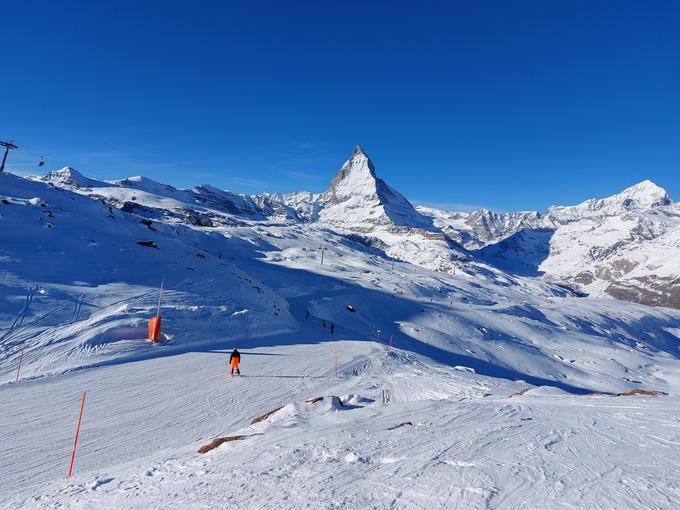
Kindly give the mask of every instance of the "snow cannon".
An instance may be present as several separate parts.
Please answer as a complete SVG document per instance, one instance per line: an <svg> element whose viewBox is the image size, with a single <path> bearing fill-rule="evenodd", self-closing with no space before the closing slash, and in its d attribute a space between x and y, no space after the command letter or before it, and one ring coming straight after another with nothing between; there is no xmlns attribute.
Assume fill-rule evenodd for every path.
<svg viewBox="0 0 680 510"><path fill-rule="evenodd" d="M154 343L160 342L161 332L161 316L157 316L150 319L148 323L148 340Z"/></svg>
<svg viewBox="0 0 680 510"><path fill-rule="evenodd" d="M161 320L160 311L161 299L163 288L164 279L162 279L159 291L159 295L156 316L150 319L148 325L148 338L151 342L156 343L160 342L161 336Z"/></svg>

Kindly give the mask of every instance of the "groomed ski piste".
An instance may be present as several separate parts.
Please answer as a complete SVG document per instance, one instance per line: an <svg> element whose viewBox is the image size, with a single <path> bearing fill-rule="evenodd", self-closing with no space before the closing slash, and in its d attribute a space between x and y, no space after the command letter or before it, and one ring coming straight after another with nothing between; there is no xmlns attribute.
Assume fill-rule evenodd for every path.
<svg viewBox="0 0 680 510"><path fill-rule="evenodd" d="M677 508L680 503L680 350L680 311L606 299L584 298L550 282L508 274L484 265L452 275L401 262L325 228L222 214L231 224L211 228L161 220L150 222L82 194L7 174L0 174L0 505L5 508L423 508L608 508ZM163 342L146 342L146 324L155 313L161 278L167 287L162 299ZM172 207L162 187L146 182L135 198L148 206ZM73 476L67 478L82 393L87 393ZM226 363L234 346L242 352L241 376L228 376ZM205 454L197 451L217 438L232 438Z"/></svg>

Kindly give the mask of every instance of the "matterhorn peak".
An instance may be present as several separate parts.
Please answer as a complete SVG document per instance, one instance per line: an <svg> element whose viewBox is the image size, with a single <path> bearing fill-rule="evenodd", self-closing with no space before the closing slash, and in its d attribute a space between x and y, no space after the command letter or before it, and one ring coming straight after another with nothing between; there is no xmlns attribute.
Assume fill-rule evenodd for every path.
<svg viewBox="0 0 680 510"><path fill-rule="evenodd" d="M330 187L321 200L330 206L321 213L322 220L328 223L343 224L351 229L357 228L365 231L368 225L374 226L380 224L384 226L392 226L396 225L423 228L431 228L431 223L415 210L407 199L376 176L374 165L361 147L357 145L354 149L350 159L346 161L334 177Z"/></svg>
<svg viewBox="0 0 680 510"><path fill-rule="evenodd" d="M377 192L377 180L374 167L371 161L361 147L358 144L354 149L352 155L335 175L327 192L328 198L342 200L357 195L375 195Z"/></svg>

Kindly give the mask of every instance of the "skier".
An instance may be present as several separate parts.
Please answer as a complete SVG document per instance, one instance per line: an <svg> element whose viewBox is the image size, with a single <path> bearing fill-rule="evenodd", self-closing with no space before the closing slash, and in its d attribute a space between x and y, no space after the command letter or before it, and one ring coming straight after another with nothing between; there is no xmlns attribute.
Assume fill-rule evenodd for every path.
<svg viewBox="0 0 680 510"><path fill-rule="evenodd" d="M326 328L326 320L322 320L322 327L325 328Z"/></svg>
<svg viewBox="0 0 680 510"><path fill-rule="evenodd" d="M235 370L237 375L240 375L239 363L240 361L240 354L236 347L235 347L230 357L231 375L233 376Z"/></svg>
<svg viewBox="0 0 680 510"><path fill-rule="evenodd" d="M310 313L308 310L306 313L306 319L308 319L310 315Z"/></svg>
<svg viewBox="0 0 680 510"><path fill-rule="evenodd" d="M334 333L334 328L335 330L334 323L331 322L330 327L330 334L333 335Z"/></svg>

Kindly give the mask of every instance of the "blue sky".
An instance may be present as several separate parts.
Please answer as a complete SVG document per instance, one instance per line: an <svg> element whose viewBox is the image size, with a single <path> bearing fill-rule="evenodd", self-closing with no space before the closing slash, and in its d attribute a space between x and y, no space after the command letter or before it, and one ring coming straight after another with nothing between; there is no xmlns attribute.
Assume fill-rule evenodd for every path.
<svg viewBox="0 0 680 510"><path fill-rule="evenodd" d="M323 190L357 142L369 152L381 177L417 204L482 206L501 210L542 209L549 205L575 203L592 196L606 196L648 177L680 199L680 5L673 1L453 1L449 2L247 1L42 2L27 0L2 6L3 67L0 73L0 139L13 139L22 148L45 154L48 169L70 164L88 175L111 179L140 174L182 187L206 182L240 192ZM36 155L14 150L8 167L22 173L37 173Z"/></svg>

